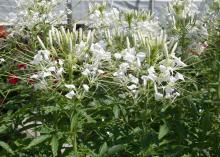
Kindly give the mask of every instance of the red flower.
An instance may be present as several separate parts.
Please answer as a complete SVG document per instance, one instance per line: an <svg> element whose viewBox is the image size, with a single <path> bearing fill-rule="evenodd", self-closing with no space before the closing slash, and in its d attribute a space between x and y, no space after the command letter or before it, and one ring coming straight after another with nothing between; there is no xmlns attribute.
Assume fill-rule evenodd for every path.
<svg viewBox="0 0 220 157"><path fill-rule="evenodd" d="M8 78L8 83L13 84L11 85L16 85L18 83L19 79L16 75L9 75Z"/></svg>
<svg viewBox="0 0 220 157"><path fill-rule="evenodd" d="M8 34L4 26L0 26L0 38L6 38Z"/></svg>
<svg viewBox="0 0 220 157"><path fill-rule="evenodd" d="M17 68L20 70L23 70L27 68L27 65L25 64L17 64Z"/></svg>

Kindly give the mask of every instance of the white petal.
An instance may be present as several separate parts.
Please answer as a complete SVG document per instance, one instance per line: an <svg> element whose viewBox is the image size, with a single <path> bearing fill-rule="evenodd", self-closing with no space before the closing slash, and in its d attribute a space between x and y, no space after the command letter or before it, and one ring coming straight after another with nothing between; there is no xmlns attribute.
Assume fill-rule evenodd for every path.
<svg viewBox="0 0 220 157"><path fill-rule="evenodd" d="M131 74L129 74L129 77L132 83L138 84L139 83L139 79Z"/></svg>
<svg viewBox="0 0 220 157"><path fill-rule="evenodd" d="M62 66L64 63L65 62L61 59L58 59L59 66L60 64Z"/></svg>
<svg viewBox="0 0 220 157"><path fill-rule="evenodd" d="M56 74L57 76L61 76L64 71L64 69L63 68L59 68Z"/></svg>
<svg viewBox="0 0 220 157"><path fill-rule="evenodd" d="M83 84L83 87L86 92L90 91L89 90L89 86L87 84Z"/></svg>
<svg viewBox="0 0 220 157"><path fill-rule="evenodd" d="M75 85L71 84L65 84L65 87L69 89L75 89Z"/></svg>
<svg viewBox="0 0 220 157"><path fill-rule="evenodd" d="M155 70L153 66L152 66L148 69L148 73L151 74L155 73Z"/></svg>
<svg viewBox="0 0 220 157"><path fill-rule="evenodd" d="M183 75L177 72L175 76L176 79L179 80L183 80L184 81L185 80Z"/></svg>
<svg viewBox="0 0 220 157"><path fill-rule="evenodd" d="M43 55L45 60L48 61L50 56L50 51L46 50L40 50L39 52Z"/></svg>
<svg viewBox="0 0 220 157"><path fill-rule="evenodd" d="M31 79L38 79L39 77L40 76L36 74L32 74L34 75L30 76Z"/></svg>
<svg viewBox="0 0 220 157"><path fill-rule="evenodd" d="M122 57L123 56L119 53L115 53L114 56L117 60L121 59Z"/></svg>
<svg viewBox="0 0 220 157"><path fill-rule="evenodd" d="M71 99L76 95L74 91L73 90L71 91L65 95L67 98Z"/></svg>
<svg viewBox="0 0 220 157"><path fill-rule="evenodd" d="M182 59L175 57L177 56L172 56L177 66L182 67L188 66L183 62L180 60Z"/></svg>
<svg viewBox="0 0 220 157"><path fill-rule="evenodd" d="M156 92L155 95L155 100L159 100L163 99L163 94L162 94L158 92Z"/></svg>
<svg viewBox="0 0 220 157"><path fill-rule="evenodd" d="M139 52L137 55L137 58L141 61L139 62L143 62L146 56L147 55L143 52Z"/></svg>
<svg viewBox="0 0 220 157"><path fill-rule="evenodd" d="M105 72L102 70L98 70L99 75L100 74L103 74Z"/></svg>
<svg viewBox="0 0 220 157"><path fill-rule="evenodd" d="M56 68L54 67L50 67L46 70L50 72L55 72L56 70Z"/></svg>
<svg viewBox="0 0 220 157"><path fill-rule="evenodd" d="M4 62L6 61L2 58L0 58L0 64Z"/></svg>
<svg viewBox="0 0 220 157"><path fill-rule="evenodd" d="M137 86L135 84L131 84L133 85L128 86L128 89L132 90L137 89Z"/></svg>
<svg viewBox="0 0 220 157"><path fill-rule="evenodd" d="M42 75L43 78L47 77L52 75L51 72L43 72Z"/></svg>
<svg viewBox="0 0 220 157"><path fill-rule="evenodd" d="M82 75L87 76L91 73L89 69L85 69L82 73Z"/></svg>
<svg viewBox="0 0 220 157"><path fill-rule="evenodd" d="M38 54L34 56L34 60L30 62L32 63L31 64L37 65L38 64L42 61L43 61L43 56L40 54Z"/></svg>

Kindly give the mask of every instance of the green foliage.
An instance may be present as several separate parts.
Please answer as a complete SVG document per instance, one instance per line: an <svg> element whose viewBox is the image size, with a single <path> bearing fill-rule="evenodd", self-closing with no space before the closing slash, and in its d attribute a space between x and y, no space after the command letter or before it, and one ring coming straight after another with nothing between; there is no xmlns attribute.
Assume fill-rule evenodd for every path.
<svg viewBox="0 0 220 157"><path fill-rule="evenodd" d="M96 157L198 157L217 157L220 153L220 123L219 119L220 113L220 43L220 23L216 20L207 23L209 33L208 40L209 46L200 56L189 54L179 54L187 58L187 66L182 71L188 78L185 82L180 84L181 96L173 102L165 100L163 101L156 101L151 97L147 96L141 99L138 103L128 96L125 101L118 97L119 91L126 91L123 88L112 82L112 78L106 78L104 81L108 82L111 89L102 86L102 81L96 86L89 87L96 90L78 100L67 100L62 95L62 91L58 89L54 90L49 88L45 90L38 91L34 90L32 84L27 84L27 79L21 79L18 85L13 85L9 84L7 78L10 73L16 74L21 78L27 78L25 74L34 70L28 67L25 71L18 71L15 64L22 62L27 63L25 59L29 59L33 56L33 52L40 47L36 39L37 34L41 37L49 31L48 25L39 26L45 29L29 30L30 38L28 43L24 43L20 36L8 39L5 48L0 50L7 58L6 63L0 67L1 72L0 83L0 152L1 156L10 157L10 156L23 157L35 156L36 157L83 157L87 156ZM192 18L185 20L178 18L176 29L169 31L170 35L180 35L180 47L186 50L190 40L185 37L187 23L194 25ZM122 49L126 47L126 38L118 39L113 39L113 48ZM151 46L156 55L160 48L154 46L153 41ZM55 48L66 53L65 47ZM177 13L181 12L181 8L173 7ZM128 14L129 21L132 23L132 14ZM78 79L75 74L76 81L79 85L82 80ZM41 38L48 47L47 39ZM69 60L70 65L75 64L74 60ZM152 56L151 61L158 57ZM143 16L143 19L152 18ZM216 10L219 11L219 7L215 7ZM103 7L98 8L103 11ZM134 41L130 41L132 46ZM25 55L30 57L21 57Z"/></svg>

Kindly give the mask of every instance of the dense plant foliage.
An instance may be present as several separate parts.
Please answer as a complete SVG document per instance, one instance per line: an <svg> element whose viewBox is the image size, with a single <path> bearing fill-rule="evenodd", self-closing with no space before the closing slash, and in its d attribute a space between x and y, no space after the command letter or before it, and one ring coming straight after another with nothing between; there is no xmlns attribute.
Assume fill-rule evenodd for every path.
<svg viewBox="0 0 220 157"><path fill-rule="evenodd" d="M17 19L12 21L16 27L9 30L9 35L2 27L0 49L0 68L1 72L0 83L0 156L18 156L23 157L28 156L45 157L52 156L87 157L109 157L162 156L169 157L220 156L220 123L219 119L220 91L220 49L219 45L220 39L220 25L219 20L220 2L216 0L206 6L206 12L201 13L195 4L190 0L175 0L169 4L167 10L170 14L164 15L160 19L145 11L123 10L108 7L105 3L91 5L86 23L84 28L77 28L76 22L71 29L56 25L64 18L64 13L54 16L54 9L60 2L54 1L34 0L36 1L17 1L19 8L23 10L16 15ZM163 23L159 21L168 21Z"/></svg>

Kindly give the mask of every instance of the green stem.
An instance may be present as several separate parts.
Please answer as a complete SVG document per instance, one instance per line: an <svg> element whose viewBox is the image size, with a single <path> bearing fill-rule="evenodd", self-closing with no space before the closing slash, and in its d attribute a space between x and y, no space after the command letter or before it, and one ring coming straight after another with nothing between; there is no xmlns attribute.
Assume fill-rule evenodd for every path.
<svg viewBox="0 0 220 157"><path fill-rule="evenodd" d="M220 99L220 71L219 73L218 86L218 99Z"/></svg>

